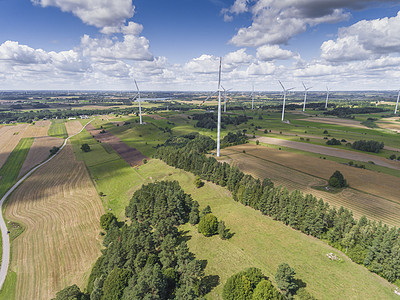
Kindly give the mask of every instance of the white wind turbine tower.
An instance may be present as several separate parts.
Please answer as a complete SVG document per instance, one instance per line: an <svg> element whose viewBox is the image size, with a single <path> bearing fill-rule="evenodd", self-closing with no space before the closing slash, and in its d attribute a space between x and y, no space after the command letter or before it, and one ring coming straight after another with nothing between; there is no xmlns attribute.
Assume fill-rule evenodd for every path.
<svg viewBox="0 0 400 300"><path fill-rule="evenodd" d="M304 97L303 112L305 111L306 102L307 96L307 91L311 89L313 87L309 87L307 88L305 84L302 82L305 92Z"/></svg>
<svg viewBox="0 0 400 300"><path fill-rule="evenodd" d="M142 121L141 103L140 91L137 84L136 80L134 80L138 93L137 94L135 97L136 97L139 104L139 110L140 124L143 124Z"/></svg>
<svg viewBox="0 0 400 300"><path fill-rule="evenodd" d="M252 99L252 111L254 108L254 83L252 86L252 95L251 93Z"/></svg>
<svg viewBox="0 0 400 300"><path fill-rule="evenodd" d="M326 87L327 93L326 100L325 109L329 108L328 107L329 94L330 90L329 90L328 86Z"/></svg>
<svg viewBox="0 0 400 300"><path fill-rule="evenodd" d="M226 113L227 105L227 95L226 97L227 92L231 90L232 89L225 89L221 84L221 87L224 91L224 113Z"/></svg>
<svg viewBox="0 0 400 300"><path fill-rule="evenodd" d="M399 102L400 94L400 89L398 92L397 102L396 103L394 114L398 113L397 112Z"/></svg>
<svg viewBox="0 0 400 300"><path fill-rule="evenodd" d="M283 96L283 101L282 116L282 121L284 120L285 106L286 95L288 91L292 90L295 88L285 89L285 88L281 82L281 81L278 80L283 90L284 98Z"/></svg>
<svg viewBox="0 0 400 300"><path fill-rule="evenodd" d="M221 120L221 71L222 57L220 57L219 71L218 86L218 90L212 93L203 101L201 105L205 102L215 94L218 93L218 113L217 132L217 157L220 157L220 140Z"/></svg>

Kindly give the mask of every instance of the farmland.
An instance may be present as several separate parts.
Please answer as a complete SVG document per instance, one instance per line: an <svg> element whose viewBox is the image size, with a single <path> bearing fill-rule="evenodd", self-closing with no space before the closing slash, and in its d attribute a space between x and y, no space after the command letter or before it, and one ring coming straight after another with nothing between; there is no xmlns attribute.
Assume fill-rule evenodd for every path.
<svg viewBox="0 0 400 300"><path fill-rule="evenodd" d="M9 156L6 162L0 170L0 196L2 197L7 191L9 189L15 184L19 175L21 169L27 156L31 146L33 142L33 138L22 138Z"/></svg>
<svg viewBox="0 0 400 300"><path fill-rule="evenodd" d="M49 129L48 130L48 136L63 138L69 137L65 126L65 122L64 120L56 119L57 120L52 120L52 122Z"/></svg>
<svg viewBox="0 0 400 300"><path fill-rule="evenodd" d="M400 225L399 217L400 211L400 197L398 187L400 179L396 177L356 168L331 161L327 161L322 159L255 145L241 145L221 150L221 159L229 162L237 166L243 171L259 178L271 178L276 185L281 185L291 190L299 190L305 193L310 193L337 207L343 206L353 211L354 215L358 218L364 215L372 219L396 226ZM350 186L339 193L331 193L318 190L312 187L326 185L329 178L335 170L340 170L344 175ZM322 163L324 167L320 168Z"/></svg>
<svg viewBox="0 0 400 300"><path fill-rule="evenodd" d="M48 299L55 296L56 291L73 282L84 285L86 280L86 272L91 266L99 255L100 245L98 238L100 216L104 211L96 191L93 186L83 163L75 161L71 146L66 146L62 152L53 160L38 170L21 185L12 195L6 204L5 215L8 220L21 223L26 228L24 233L12 242L12 255L10 270L16 273L16 283L11 282L7 286L15 284L15 299Z"/></svg>
<svg viewBox="0 0 400 300"><path fill-rule="evenodd" d="M18 125L4 126L0 128L0 137L1 135L0 144L0 167L4 164L10 154L18 143L19 141L22 137L22 132L30 125L24 124L20 124Z"/></svg>

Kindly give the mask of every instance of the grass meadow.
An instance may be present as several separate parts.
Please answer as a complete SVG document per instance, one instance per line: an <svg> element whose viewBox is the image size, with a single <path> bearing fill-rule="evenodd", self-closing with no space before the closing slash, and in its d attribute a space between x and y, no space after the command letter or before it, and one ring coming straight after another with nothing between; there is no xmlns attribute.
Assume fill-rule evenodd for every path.
<svg viewBox="0 0 400 300"><path fill-rule="evenodd" d="M65 125L65 120L59 119L55 120L52 120L51 126L50 127L48 131L48 136L50 136L64 138L64 139L68 137L68 134Z"/></svg>

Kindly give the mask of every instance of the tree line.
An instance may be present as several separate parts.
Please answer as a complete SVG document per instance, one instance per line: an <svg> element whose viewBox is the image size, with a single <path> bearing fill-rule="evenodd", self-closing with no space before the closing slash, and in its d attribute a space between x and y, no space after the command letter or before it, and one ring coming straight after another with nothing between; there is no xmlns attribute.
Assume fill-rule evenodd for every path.
<svg viewBox="0 0 400 300"><path fill-rule="evenodd" d="M321 199L317 198L310 194L305 195L297 190L290 193L285 187L275 187L270 179L260 180L245 174L236 167L231 166L226 162L220 163L213 157L205 156L206 148L199 146L191 147L197 143L197 137L190 142L179 147L166 146L158 148L155 157L161 159L169 165L191 172L201 178L222 186L226 186L232 194L234 200L258 210L270 217L306 234L325 240L331 245L347 254L354 262L365 265L369 270L378 274L391 282L400 281L400 266L398 262L400 258L400 233L399 229L369 220L364 216L359 219L355 220L351 211L342 207L338 209L331 207ZM208 138L199 136L200 141Z"/></svg>
<svg viewBox="0 0 400 300"><path fill-rule="evenodd" d="M191 197L183 191L177 181L162 181L142 186L142 188L135 192L125 212L131 223L118 222L111 213L104 215L101 219L101 225L106 231L103 242L102 256L99 257L91 271L86 289L82 291L75 285L66 288L58 293L56 299L72 299L65 296L73 294L76 299L106 300L113 299L196 299L208 292L204 272L204 263L196 259L189 250L185 240L177 226L188 222L192 207L198 205Z"/></svg>

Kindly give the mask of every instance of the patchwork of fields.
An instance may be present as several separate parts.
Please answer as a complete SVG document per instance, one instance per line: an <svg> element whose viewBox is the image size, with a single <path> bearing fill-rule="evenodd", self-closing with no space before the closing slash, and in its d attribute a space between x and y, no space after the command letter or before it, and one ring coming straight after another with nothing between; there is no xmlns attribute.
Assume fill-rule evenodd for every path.
<svg viewBox="0 0 400 300"><path fill-rule="evenodd" d="M194 175L171 167L156 159L141 166L143 160L154 153L157 145L174 135L198 131L214 138L215 132L193 127L194 122L184 114L147 115L148 124L142 127L132 122L132 117L113 118L111 123L98 118L80 134L53 160L38 170L11 195L4 210L7 220L22 224L25 231L12 242L12 257L7 288L16 299L51 299L58 290L76 282L82 289L87 282L88 272L100 253L99 219L105 210L114 212L122 221L125 217L124 209L132 195L141 185L158 180L178 180L185 191L200 203L201 208L210 205L215 215L224 221L235 235L225 242L217 237L206 238L197 233L197 228L186 224L181 229L187 231L189 247L197 257L208 261L206 274L219 276L220 284L208 295L208 299L221 299L223 285L229 276L248 267L259 267L273 282L273 276L279 263L286 262L296 269L297 277L306 283L308 291L319 299L358 298L394 298L393 285L349 260L345 255L323 242L294 230L234 201L227 189L208 183L201 189L194 188ZM369 218L394 226L400 226L400 179L394 176L355 168L336 162L260 146L247 144L222 149L222 159L259 178L271 178L275 184L313 194L336 207L343 206L352 210L356 218L365 215ZM33 125L0 126L0 176L7 174L7 186L0 177L0 193L30 169L48 157L50 147L61 145L61 138L77 133L88 120L55 120L37 122ZM328 177L336 170L340 170L351 186L336 194L317 190L313 187L326 185ZM348 151L360 161L371 161L399 171L400 163L366 154ZM332 262L325 257L328 252L335 252L343 259L343 263ZM362 131L364 126L351 122L338 123ZM286 146L289 141L260 137L261 142L270 143L273 139ZM83 153L79 148L84 143L90 144L91 152ZM312 120L332 127L330 118ZM315 151L316 145L297 142L308 147L304 151ZM107 133L99 134L100 125L105 127ZM298 124L313 123L295 119ZM116 143L126 145L124 149L116 147ZM264 121L253 119L256 126ZM394 145L390 136L384 136ZM347 150L334 149L343 153ZM10 155L10 162L5 162Z"/></svg>
<svg viewBox="0 0 400 300"><path fill-rule="evenodd" d="M356 218L365 215L371 219L383 222L393 226L400 226L400 192L398 188L400 179L393 176L347 166L333 161L322 160L318 158L282 151L261 146L247 144L228 148L221 151L221 158L239 167L242 171L249 173L258 178L271 178L276 185L281 185L291 190L299 190L305 193L310 193L338 208L342 206L352 210ZM317 190L311 187L326 185L329 178L335 170L341 170L351 187L336 194Z"/></svg>

